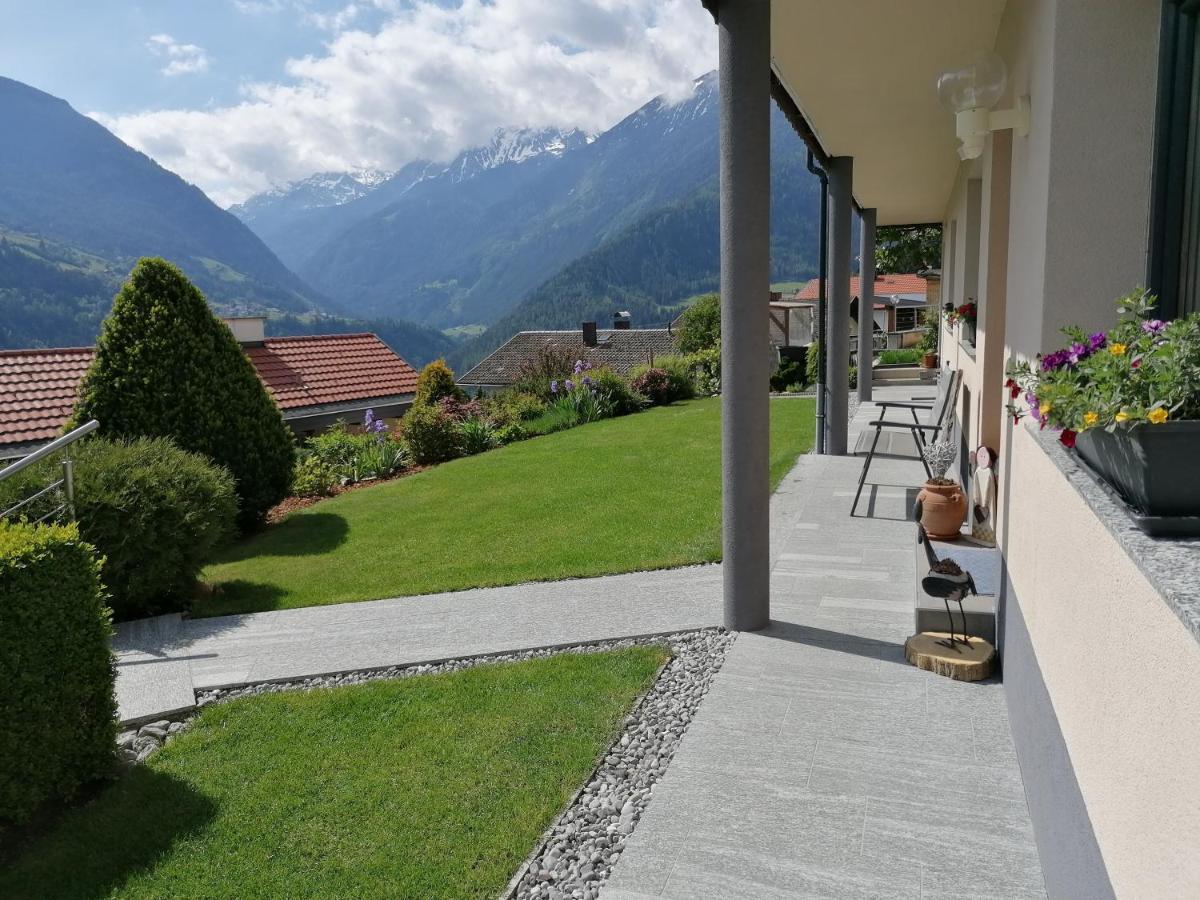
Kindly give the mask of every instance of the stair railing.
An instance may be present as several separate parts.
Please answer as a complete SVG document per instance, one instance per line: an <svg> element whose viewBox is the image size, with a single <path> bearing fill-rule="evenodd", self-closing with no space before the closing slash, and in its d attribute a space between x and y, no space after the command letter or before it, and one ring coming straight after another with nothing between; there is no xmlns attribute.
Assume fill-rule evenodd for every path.
<svg viewBox="0 0 1200 900"><path fill-rule="evenodd" d="M74 472L70 446L99 427L99 421L91 420L41 447L15 462L0 470L0 483L61 450L63 455L61 476L49 484L6 509L0 510L0 520L15 516L17 512L30 507L37 500L57 492L61 494L61 501L32 521L40 523L63 514L70 520L75 518Z"/></svg>

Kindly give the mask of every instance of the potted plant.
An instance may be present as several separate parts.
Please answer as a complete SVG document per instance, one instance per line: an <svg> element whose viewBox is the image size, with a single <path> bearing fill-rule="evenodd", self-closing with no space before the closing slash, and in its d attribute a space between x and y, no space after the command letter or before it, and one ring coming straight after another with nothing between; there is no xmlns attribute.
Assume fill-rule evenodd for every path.
<svg viewBox="0 0 1200 900"><path fill-rule="evenodd" d="M929 369L936 368L938 364L938 346L939 314L936 309L930 308L924 312L924 329L921 341L917 348L922 352L921 367Z"/></svg>
<svg viewBox="0 0 1200 900"><path fill-rule="evenodd" d="M947 321L951 326L958 323L962 324L962 337L973 346L975 342L977 313L977 305L972 299L956 307L951 307L946 315Z"/></svg>
<svg viewBox="0 0 1200 900"><path fill-rule="evenodd" d="M921 523L930 538L942 540L954 540L958 538L967 508L967 499L958 482L945 476L956 455L955 447L950 439L929 443L921 452L929 465L931 476L924 484L917 498L921 505Z"/></svg>
<svg viewBox="0 0 1200 900"><path fill-rule="evenodd" d="M1141 526L1152 533L1200 527L1200 481L1193 468L1200 456L1200 313L1166 323L1152 317L1156 298L1141 288L1118 301L1119 322L1111 331L1088 334L1077 328L1063 329L1071 343L1065 348L1009 367L1010 412L1019 420L1024 414L1015 404L1022 391L1030 413L1040 426L1058 429L1062 443L1071 448L1132 507ZM1160 520L1195 518L1191 524Z"/></svg>

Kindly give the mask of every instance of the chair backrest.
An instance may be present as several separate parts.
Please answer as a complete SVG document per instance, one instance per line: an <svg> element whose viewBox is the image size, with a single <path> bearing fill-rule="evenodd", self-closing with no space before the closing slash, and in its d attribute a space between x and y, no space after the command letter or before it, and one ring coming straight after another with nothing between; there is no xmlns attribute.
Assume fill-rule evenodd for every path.
<svg viewBox="0 0 1200 900"><path fill-rule="evenodd" d="M926 413L926 420L923 424L939 427L944 435L949 429L949 424L957 401L957 397L961 384L962 374L960 370L943 370L942 375L939 379L937 395L931 407Z"/></svg>

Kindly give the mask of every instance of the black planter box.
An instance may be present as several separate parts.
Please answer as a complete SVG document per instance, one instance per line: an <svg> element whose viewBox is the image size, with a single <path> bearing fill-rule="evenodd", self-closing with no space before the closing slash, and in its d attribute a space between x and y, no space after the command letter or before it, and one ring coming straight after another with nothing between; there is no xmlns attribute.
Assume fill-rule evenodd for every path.
<svg viewBox="0 0 1200 900"><path fill-rule="evenodd" d="M1143 529L1150 533L1195 533L1200 526L1200 420L1186 420L1158 425L1146 424L1117 428L1111 432L1099 427L1079 433L1076 439L1076 449L1082 460L1116 491L1137 514L1133 517Z"/></svg>

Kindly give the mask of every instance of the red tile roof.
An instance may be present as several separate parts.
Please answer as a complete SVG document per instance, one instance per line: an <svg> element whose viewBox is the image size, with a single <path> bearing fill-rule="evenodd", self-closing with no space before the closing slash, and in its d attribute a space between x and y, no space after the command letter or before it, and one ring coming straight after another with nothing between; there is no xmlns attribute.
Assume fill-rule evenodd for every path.
<svg viewBox="0 0 1200 900"><path fill-rule="evenodd" d="M79 382L91 362L94 352L91 347L0 351L0 445L50 440L59 435L72 410Z"/></svg>
<svg viewBox="0 0 1200 900"><path fill-rule="evenodd" d="M263 345L247 347L246 352L272 396L283 411L414 393L418 374L374 334L356 334L267 338ZM58 435L70 415L79 383L94 356L94 348L0 350L0 447L48 440Z"/></svg>
<svg viewBox="0 0 1200 900"><path fill-rule="evenodd" d="M893 274L877 276L874 288L875 295L910 294L927 294L927 281L917 274ZM814 300L818 298L818 279L813 278L795 294L794 300ZM859 278L852 275L850 288L851 296L855 297L859 296Z"/></svg>
<svg viewBox="0 0 1200 900"><path fill-rule="evenodd" d="M262 347L247 347L246 353L279 406L285 411L304 407L410 394L416 390L417 372L374 334L362 334L267 338Z"/></svg>

